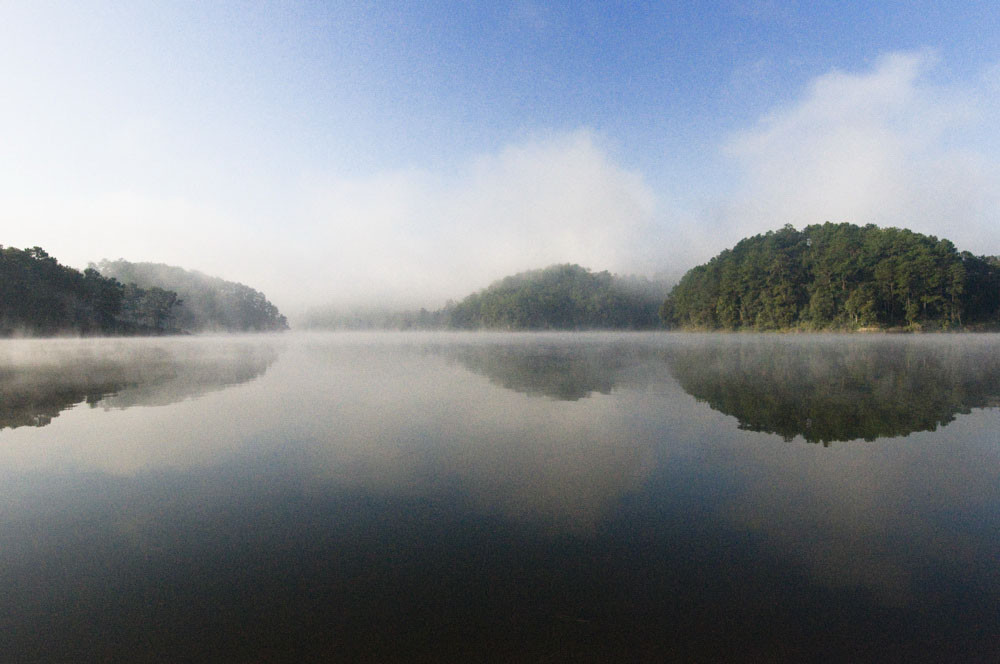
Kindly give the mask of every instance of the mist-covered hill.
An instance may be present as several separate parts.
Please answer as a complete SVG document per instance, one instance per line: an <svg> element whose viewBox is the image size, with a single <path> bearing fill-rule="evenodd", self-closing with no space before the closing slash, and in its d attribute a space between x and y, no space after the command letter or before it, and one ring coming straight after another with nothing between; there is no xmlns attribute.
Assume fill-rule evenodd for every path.
<svg viewBox="0 0 1000 664"><path fill-rule="evenodd" d="M455 328L520 329L650 329L661 325L657 313L665 291L662 285L639 278L613 275L606 271L595 272L575 264L561 264L513 275L500 280L483 290L468 296L451 308L449 318L450 325Z"/></svg>
<svg viewBox="0 0 1000 664"><path fill-rule="evenodd" d="M219 331L234 332L259 331L279 331L288 329L287 320L263 293L243 284L164 264L150 263L134 263L119 259L115 261L103 260L94 266L104 277L111 277L126 283L133 283L143 288L158 287L176 292L183 303L174 314L176 326L191 332Z"/></svg>
<svg viewBox="0 0 1000 664"><path fill-rule="evenodd" d="M639 277L613 275L607 272L595 272L575 264L562 264L508 276L477 292L437 310L401 311L373 307L344 310L333 308L316 309L304 316L303 327L334 329L493 329L516 330L652 329L661 326L658 310L669 288L666 283Z"/></svg>
<svg viewBox="0 0 1000 664"><path fill-rule="evenodd" d="M103 276L91 267L83 272L61 264L40 247L21 249L0 246L0 336L71 334L160 334L180 331L174 323L172 315L179 305L176 292L155 286L140 287L132 283L123 284L114 278Z"/></svg>
<svg viewBox="0 0 1000 664"><path fill-rule="evenodd" d="M785 329L851 329L868 328L953 329L996 324L1000 318L1000 266L995 258L977 257L967 251L959 252L950 241L903 229L828 223L797 229L789 225L780 230L748 238L685 274L663 304L661 315L670 326L692 329L762 330Z"/></svg>

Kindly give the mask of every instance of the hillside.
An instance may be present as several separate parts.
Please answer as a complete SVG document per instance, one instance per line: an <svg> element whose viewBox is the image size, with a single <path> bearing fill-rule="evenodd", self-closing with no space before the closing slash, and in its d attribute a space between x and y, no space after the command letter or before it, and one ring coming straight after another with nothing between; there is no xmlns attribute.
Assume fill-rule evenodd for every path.
<svg viewBox="0 0 1000 664"><path fill-rule="evenodd" d="M509 276L451 306L448 318L451 327L463 329L481 328L538 330L543 329L647 329L659 326L657 310L666 289L646 280L620 277L606 272L595 273L578 265L564 264Z"/></svg>
<svg viewBox="0 0 1000 664"><path fill-rule="evenodd" d="M116 279L103 276L92 268L82 272L61 264L40 247L21 249L0 246L0 336L70 334L157 334L178 331L171 316L179 306L176 292L154 287L141 288L133 284L122 284Z"/></svg>
<svg viewBox="0 0 1000 664"><path fill-rule="evenodd" d="M158 287L176 292L184 304L175 314L176 324L183 329L194 332L215 331L241 332L250 331L278 331L288 329L287 320L261 292L242 284L164 264L146 263L133 263L123 260L112 261L104 260L93 266L104 276L128 283L134 283L143 288Z"/></svg>
<svg viewBox="0 0 1000 664"><path fill-rule="evenodd" d="M669 326L689 329L764 330L787 329L848 329L871 328L948 329L997 324L1000 307L1000 271L996 260L958 251L950 241L902 229L827 223L798 230L789 225L780 230L748 238L685 274L663 304L660 314Z"/></svg>

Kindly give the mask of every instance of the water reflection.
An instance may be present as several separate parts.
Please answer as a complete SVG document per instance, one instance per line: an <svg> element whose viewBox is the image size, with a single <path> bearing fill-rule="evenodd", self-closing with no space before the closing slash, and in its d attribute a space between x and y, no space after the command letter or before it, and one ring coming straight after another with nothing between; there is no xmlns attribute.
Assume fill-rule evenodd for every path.
<svg viewBox="0 0 1000 664"><path fill-rule="evenodd" d="M473 343L456 343L432 347L469 371L487 377L493 384L525 395L563 401L577 401L597 395L609 395L616 389L642 390L654 385L673 383L668 370L667 358L680 337L659 334L637 333L614 334L600 333L554 333L550 334L491 336Z"/></svg>
<svg viewBox="0 0 1000 664"><path fill-rule="evenodd" d="M918 431L933 431L972 409L1000 405L1000 353L992 337L930 338L905 337L847 338L834 336L799 338L763 336L672 336L669 341L648 335L624 339L609 337L570 341L563 337L465 344L443 347L443 352L467 370L487 377L494 384L519 393L571 402L618 389L643 389L670 381L666 369L687 393L718 411L737 418L740 429L778 434L788 442L797 436L814 443L907 436Z"/></svg>
<svg viewBox="0 0 1000 664"><path fill-rule="evenodd" d="M534 344L523 343L519 344L475 344L450 349L448 355L468 370L487 377L495 384L514 391L534 396L545 396L562 401L573 401L589 397L594 393L609 394L614 386L616 376L626 364L627 359L616 346L600 345Z"/></svg>
<svg viewBox="0 0 1000 664"><path fill-rule="evenodd" d="M203 340L165 349L140 345L138 365L157 365L155 353L166 352L177 375L104 394L101 408L76 408L49 427L0 432L0 620L5 656L18 661L837 661L935 660L996 661L998 532L1000 465L996 411L974 412L947 427L873 445L785 445L773 435L748 431L681 388L700 364L721 385L731 376L762 393L784 379L816 394L810 404L820 409L831 383L904 399L934 375L955 396L935 401L933 423L989 401L995 337L959 344L946 337L898 340L662 335L465 335L292 335L259 381L162 408L117 408L112 398L154 403L183 374L185 386L212 384L198 366L236 378L271 352L263 347L225 350Z"/></svg>
<svg viewBox="0 0 1000 664"><path fill-rule="evenodd" d="M655 433L631 421L632 406L604 397L577 401L595 385L586 376L593 376L610 392L615 368L627 362L614 359L611 346L579 347L563 339L560 346L547 349L531 339L468 338L416 337L410 345L390 338L384 343L327 343L288 354L281 368L303 375L306 363L315 390L287 395L285 406L308 404L294 425L296 445L309 454L309 467L326 481L393 493L448 489L459 492L482 510L531 523L554 532L585 532L593 529L623 493L640 485L654 463ZM518 388L499 389L494 380L483 381L466 371L466 362L477 362L513 379ZM607 363L602 372L580 370L582 366L597 366L604 359ZM550 363L544 355L549 351L555 355ZM281 369L271 378L284 379Z"/></svg>
<svg viewBox="0 0 1000 664"><path fill-rule="evenodd" d="M907 338L851 339L828 337L798 339L749 337L693 343L669 355L670 369L685 391L719 411L737 418L741 429L779 434L788 442L797 436L814 443L906 436L916 431L933 431L974 408L993 407L1000 404L1000 356L994 339L973 337L921 339Z"/></svg>
<svg viewBox="0 0 1000 664"><path fill-rule="evenodd" d="M45 427L63 411L83 403L92 407L125 408L135 406L166 405L254 379L264 373L278 356L272 346L256 343L140 339L136 340L21 340L0 342L0 428Z"/></svg>

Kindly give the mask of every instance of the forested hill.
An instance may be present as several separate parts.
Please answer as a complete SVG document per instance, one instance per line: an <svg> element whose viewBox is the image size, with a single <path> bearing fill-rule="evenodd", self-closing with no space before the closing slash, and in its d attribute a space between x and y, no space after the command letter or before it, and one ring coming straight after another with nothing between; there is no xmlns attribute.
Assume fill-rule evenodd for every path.
<svg viewBox="0 0 1000 664"><path fill-rule="evenodd" d="M842 329L906 327L912 329L944 329L996 324L1000 319L1000 261L958 251L950 241L902 229L827 223L798 230L791 226L742 240L737 245L687 272L662 305L661 315L669 326L692 329Z"/></svg>
<svg viewBox="0 0 1000 664"><path fill-rule="evenodd" d="M104 260L93 266L104 276L145 288L157 287L177 292L184 305L175 313L177 326L194 332L213 331L243 332L248 331L277 331L289 329L286 318L262 293L246 285L164 264L146 263L133 263L123 260L112 261Z"/></svg>
<svg viewBox="0 0 1000 664"><path fill-rule="evenodd" d="M596 273L577 265L563 264L509 276L451 306L447 317L450 326L457 328L526 329L645 329L657 327L660 323L657 311L666 290L660 285L640 278L624 278L605 272Z"/></svg>
<svg viewBox="0 0 1000 664"><path fill-rule="evenodd" d="M113 278L105 277L92 268L82 272L61 264L40 247L21 249L0 246L0 336L23 335L80 334L157 334L180 331L173 325L172 314L180 306L175 292L156 287L141 288L133 284L123 284Z"/></svg>

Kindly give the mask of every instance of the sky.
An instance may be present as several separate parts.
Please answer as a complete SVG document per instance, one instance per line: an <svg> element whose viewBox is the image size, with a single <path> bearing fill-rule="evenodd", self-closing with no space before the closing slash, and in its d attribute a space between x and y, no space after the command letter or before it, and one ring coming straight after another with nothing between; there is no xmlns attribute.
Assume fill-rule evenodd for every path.
<svg viewBox="0 0 1000 664"><path fill-rule="evenodd" d="M1000 6L987 2L776 2L308 2L88 1L0 0L0 245L42 248L77 269L104 258L168 263L245 283L262 291L291 318L314 306L438 307L514 272L570 261L597 270L675 278L750 234L829 221L904 227L949 239L978 255L1000 253Z"/></svg>

